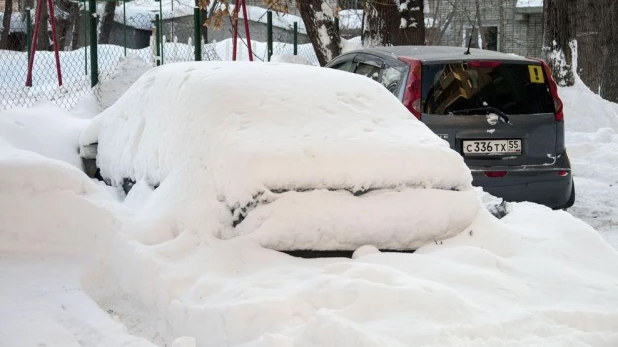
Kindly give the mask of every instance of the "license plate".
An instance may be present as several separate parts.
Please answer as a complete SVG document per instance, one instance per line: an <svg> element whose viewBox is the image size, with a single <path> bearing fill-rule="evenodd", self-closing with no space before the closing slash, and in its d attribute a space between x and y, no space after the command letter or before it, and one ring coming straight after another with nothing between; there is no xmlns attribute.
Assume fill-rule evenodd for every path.
<svg viewBox="0 0 618 347"><path fill-rule="evenodd" d="M463 151L464 155L521 155L521 140L474 140L472 141L463 141Z"/></svg>

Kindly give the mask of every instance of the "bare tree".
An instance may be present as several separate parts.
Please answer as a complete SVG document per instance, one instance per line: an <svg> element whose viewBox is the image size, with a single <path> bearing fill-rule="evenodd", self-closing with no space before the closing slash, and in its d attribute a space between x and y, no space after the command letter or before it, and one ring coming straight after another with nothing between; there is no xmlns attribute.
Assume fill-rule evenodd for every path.
<svg viewBox="0 0 618 347"><path fill-rule="evenodd" d="M544 53L546 56L546 60L551 68L554 77L561 86L572 86L575 81L575 76L573 72L573 58L576 47L575 41L576 35L576 18L577 0L544 0L545 21L544 26Z"/></svg>
<svg viewBox="0 0 618 347"><path fill-rule="evenodd" d="M79 44L80 36L82 32L82 27L81 29L82 22L80 19L80 12L79 5L75 4L75 6L71 8L70 15L70 19L72 23L72 27L71 42L70 48L73 50L79 48ZM84 44L85 46L85 41Z"/></svg>
<svg viewBox="0 0 618 347"><path fill-rule="evenodd" d="M603 5L598 1L591 1L585 0L578 2L577 13L577 31L576 35L578 48L578 52L577 73L585 84L592 90L596 92L600 89L602 66L599 62L599 57L605 57L607 53L602 44L602 38L598 21L602 16Z"/></svg>
<svg viewBox="0 0 618 347"><path fill-rule="evenodd" d="M601 0L606 6L603 8L605 15L601 17L600 29L602 33L602 42L605 52L604 60L600 65L604 66L600 73L601 78L600 87L600 95L606 99L614 102L618 102L618 75L614 72L618 70L618 40L618 3L614 0Z"/></svg>
<svg viewBox="0 0 618 347"><path fill-rule="evenodd" d="M365 4L364 44L368 46L413 45L425 45L424 0L369 0Z"/></svg>
<svg viewBox="0 0 618 347"><path fill-rule="evenodd" d="M110 40L111 32L114 19L115 15L115 10L117 5L117 1L110 1L105 3L104 11L102 19L100 34L98 42L102 44L108 44Z"/></svg>
<svg viewBox="0 0 618 347"><path fill-rule="evenodd" d="M39 26L38 35L36 46L36 50L49 50L51 46L50 47L49 28L49 16L47 2L46 0L37 0L42 1L40 22Z"/></svg>
<svg viewBox="0 0 618 347"><path fill-rule="evenodd" d="M297 0L297 5L304 23L308 35L314 49L319 62L322 67L332 59L340 54L342 49L341 40L338 28L336 28L334 20L335 19L333 9L330 8L327 0Z"/></svg>
<svg viewBox="0 0 618 347"><path fill-rule="evenodd" d="M3 25L3 29L0 35L0 49L9 49L9 37L11 22L13 4L13 0L5 0L5 7L3 20L2 25Z"/></svg>

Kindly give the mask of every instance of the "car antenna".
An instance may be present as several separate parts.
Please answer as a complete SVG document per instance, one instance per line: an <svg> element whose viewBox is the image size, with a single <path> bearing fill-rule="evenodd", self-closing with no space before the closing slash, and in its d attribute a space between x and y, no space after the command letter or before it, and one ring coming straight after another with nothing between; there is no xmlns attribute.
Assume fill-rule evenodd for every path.
<svg viewBox="0 0 618 347"><path fill-rule="evenodd" d="M470 51L472 39L477 21L478 21L479 9L478 2L477 5L477 9L475 18L469 40L466 52L464 52L464 55L469 55L471 54Z"/></svg>

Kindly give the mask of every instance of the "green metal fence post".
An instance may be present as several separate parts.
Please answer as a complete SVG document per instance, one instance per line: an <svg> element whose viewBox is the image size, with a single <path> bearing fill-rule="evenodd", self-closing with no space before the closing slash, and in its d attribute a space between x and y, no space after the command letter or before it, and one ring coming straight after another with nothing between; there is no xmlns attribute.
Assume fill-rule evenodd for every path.
<svg viewBox="0 0 618 347"><path fill-rule="evenodd" d="M295 22L293 24L293 55L297 55L298 53L298 24L299 23Z"/></svg>
<svg viewBox="0 0 618 347"><path fill-rule="evenodd" d="M201 61L201 52L202 48L201 37L201 21L200 17L201 11L197 6L195 9L194 7L194 37L195 61Z"/></svg>
<svg viewBox="0 0 618 347"><path fill-rule="evenodd" d="M270 61L273 54L273 28L272 15L272 11L267 11L267 51L268 61Z"/></svg>
<svg viewBox="0 0 618 347"><path fill-rule="evenodd" d="M123 5L123 26L124 46L124 55L126 58L127 52L127 34L126 11L126 0L124 0L122 1Z"/></svg>
<svg viewBox="0 0 618 347"><path fill-rule="evenodd" d="M160 52L160 59L161 65L164 64L164 44L162 38L163 38L162 27L163 14L162 11L162 0L155 0L159 2L159 15L160 13L158 24L159 22L159 27L157 31L157 32L161 33L159 34ZM173 4L173 0L172 0L172 2Z"/></svg>
<svg viewBox="0 0 618 347"><path fill-rule="evenodd" d="M161 57L160 46L161 42L160 35L160 18L159 14L155 14L155 27L156 33L155 37L156 41L156 64L157 66L161 65Z"/></svg>
<svg viewBox="0 0 618 347"><path fill-rule="evenodd" d="M95 0L89 0L90 29L90 48L91 76L91 88L98 84L98 66L97 43L97 23L96 4Z"/></svg>
<svg viewBox="0 0 618 347"><path fill-rule="evenodd" d="M81 0L83 7L81 13L83 17L83 26L84 30L83 34L84 56L85 75L88 75L88 45L86 39L88 35L87 18L86 4L85 0Z"/></svg>
<svg viewBox="0 0 618 347"><path fill-rule="evenodd" d="M31 15L30 8L26 8L26 16L27 36L27 43L28 59L28 63L30 60L32 42L32 32Z"/></svg>

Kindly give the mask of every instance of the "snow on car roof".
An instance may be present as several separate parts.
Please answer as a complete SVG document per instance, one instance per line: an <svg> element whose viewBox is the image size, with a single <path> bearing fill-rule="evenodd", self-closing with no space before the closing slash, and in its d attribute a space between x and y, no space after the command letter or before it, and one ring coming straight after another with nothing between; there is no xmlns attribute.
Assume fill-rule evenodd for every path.
<svg viewBox="0 0 618 347"><path fill-rule="evenodd" d="M528 61L537 63L536 61L523 57L517 55L498 52L490 50L474 49L470 49L471 55L465 55L466 47L436 46L392 46L390 47L382 47L371 49L360 50L359 52L370 52L381 55L388 54L393 54L399 57L411 57L425 61L457 60L487 59L491 59L515 61Z"/></svg>

